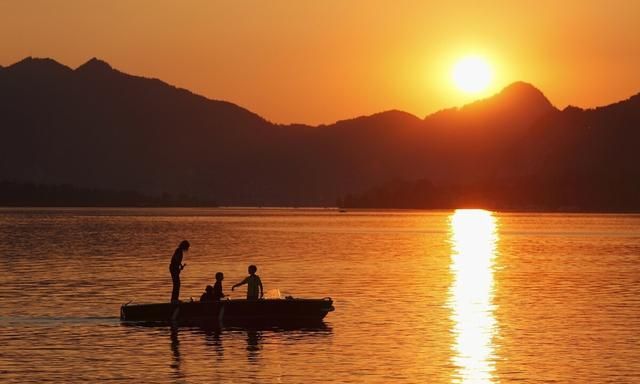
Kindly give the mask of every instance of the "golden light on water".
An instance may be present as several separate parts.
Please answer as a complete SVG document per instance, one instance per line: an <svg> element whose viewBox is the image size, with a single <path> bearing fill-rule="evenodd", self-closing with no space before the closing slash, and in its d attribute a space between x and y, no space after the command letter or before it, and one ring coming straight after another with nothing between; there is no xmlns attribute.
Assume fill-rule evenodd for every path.
<svg viewBox="0 0 640 384"><path fill-rule="evenodd" d="M450 228L452 249L450 269L453 275L453 282L449 290L449 306L453 323L453 332L455 340L452 362L456 369L453 383L490 383L494 381L494 370L495 350L493 342L497 332L497 324L494 315L493 297L494 293L494 266L496 250L496 244L498 240L496 219L491 212L483 210L457 210L450 216Z"/></svg>

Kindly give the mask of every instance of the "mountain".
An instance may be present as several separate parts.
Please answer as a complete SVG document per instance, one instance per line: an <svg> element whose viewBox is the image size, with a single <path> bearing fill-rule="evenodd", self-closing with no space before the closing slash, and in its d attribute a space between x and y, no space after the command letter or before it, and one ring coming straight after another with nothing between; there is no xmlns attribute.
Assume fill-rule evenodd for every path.
<svg viewBox="0 0 640 384"><path fill-rule="evenodd" d="M440 169L454 176L440 181L431 172L431 177L390 179L363 192L344 195L339 201L339 206L354 208L441 208L480 207L493 209L622 212L640 212L640 155L637 150L640 143L640 93L628 99L608 106L585 110L570 106L562 111L546 108L544 102L534 103L548 110L528 121L514 119L512 124L491 127L477 121L460 125L454 122L468 117L458 115L465 112L465 108L446 112L446 124L438 114L426 119L436 118L443 129L453 131L463 128L466 134L459 136L453 134L445 141L440 141L442 150L433 160L443 162ZM479 125L484 127L478 137L473 137L472 130ZM508 129L512 129L513 137L503 142ZM488 120L502 120L502 116L489 114Z"/></svg>
<svg viewBox="0 0 640 384"><path fill-rule="evenodd" d="M261 144L258 136L251 133L271 125L258 116L231 103L211 100L171 86L158 80L129 76L111 68L107 63L94 59L73 70L51 60L28 58L0 71L0 115L2 131L0 169L1 178L38 182L70 184L86 187L133 189L149 193L174 192L206 192L208 183L219 183L210 177L215 170L229 168L226 161L235 161L234 168L247 166L247 160L230 158L235 146L241 146L250 152L257 152Z"/></svg>
<svg viewBox="0 0 640 384"><path fill-rule="evenodd" d="M397 180L406 180L402 185L430 185L441 194L456 190L461 202L472 202L463 195L475 185L478 204L493 205L558 207L538 202L524 191L548 189L551 194L558 179L598 193L599 204L620 195L628 206L638 207L637 199L627 198L638 190L638 137L640 94L609 106L586 110L576 108L556 109L539 90L527 83L514 83L495 96L457 108L443 110L422 119L401 111L390 111L319 126L274 124L233 103L211 100L157 80L125 74L95 57L74 70L50 59L28 58L0 70L0 179L53 185L65 184L102 190L134 190L147 195L183 194L225 205L333 205L337 199L351 194L351 200ZM588 208L589 198L575 198ZM508 192L496 194L495 187Z"/></svg>

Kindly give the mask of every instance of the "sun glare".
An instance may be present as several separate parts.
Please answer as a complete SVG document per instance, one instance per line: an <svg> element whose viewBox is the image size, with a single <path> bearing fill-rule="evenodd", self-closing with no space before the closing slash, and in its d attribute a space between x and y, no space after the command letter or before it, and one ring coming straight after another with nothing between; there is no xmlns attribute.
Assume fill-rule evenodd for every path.
<svg viewBox="0 0 640 384"><path fill-rule="evenodd" d="M495 360L496 356L493 341L497 336L497 322L494 315L494 275L497 240L497 220L491 212L482 210L457 210L450 218L452 251L451 262L451 270L453 274L453 282L450 288L449 306L452 310L453 332L455 339L453 363L456 368L454 383L494 383Z"/></svg>
<svg viewBox="0 0 640 384"><path fill-rule="evenodd" d="M455 65L452 72L453 81L459 89L467 93L477 93L486 89L490 84L492 77L492 71L487 61L480 57L474 56L469 56L458 61Z"/></svg>

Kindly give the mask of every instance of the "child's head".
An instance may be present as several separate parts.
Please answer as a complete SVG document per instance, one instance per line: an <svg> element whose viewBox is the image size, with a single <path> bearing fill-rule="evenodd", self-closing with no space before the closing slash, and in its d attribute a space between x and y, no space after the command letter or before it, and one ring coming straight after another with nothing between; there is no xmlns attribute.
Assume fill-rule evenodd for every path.
<svg viewBox="0 0 640 384"><path fill-rule="evenodd" d="M254 265L250 265L248 268L248 273L251 275L255 274L257 271L257 267Z"/></svg>
<svg viewBox="0 0 640 384"><path fill-rule="evenodd" d="M215 275L215 280L218 281L222 281L224 278L224 276L222 272L217 272Z"/></svg>
<svg viewBox="0 0 640 384"><path fill-rule="evenodd" d="M213 287L211 285L207 285L205 291L208 293L213 293Z"/></svg>

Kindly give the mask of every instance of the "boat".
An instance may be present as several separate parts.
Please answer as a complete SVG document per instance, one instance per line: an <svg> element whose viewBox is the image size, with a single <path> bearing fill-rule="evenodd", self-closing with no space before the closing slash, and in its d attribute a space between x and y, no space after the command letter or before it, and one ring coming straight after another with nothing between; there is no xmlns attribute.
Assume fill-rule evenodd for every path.
<svg viewBox="0 0 640 384"><path fill-rule="evenodd" d="M333 300L329 297L318 299L305 299L288 297L284 299L262 299L258 300L232 299L213 302L204 302L192 301L173 303L134 304L128 303L121 306L120 313L120 321L127 322L192 323L218 325L249 324L265 324L284 325L307 324L321 322L329 312L334 311Z"/></svg>

